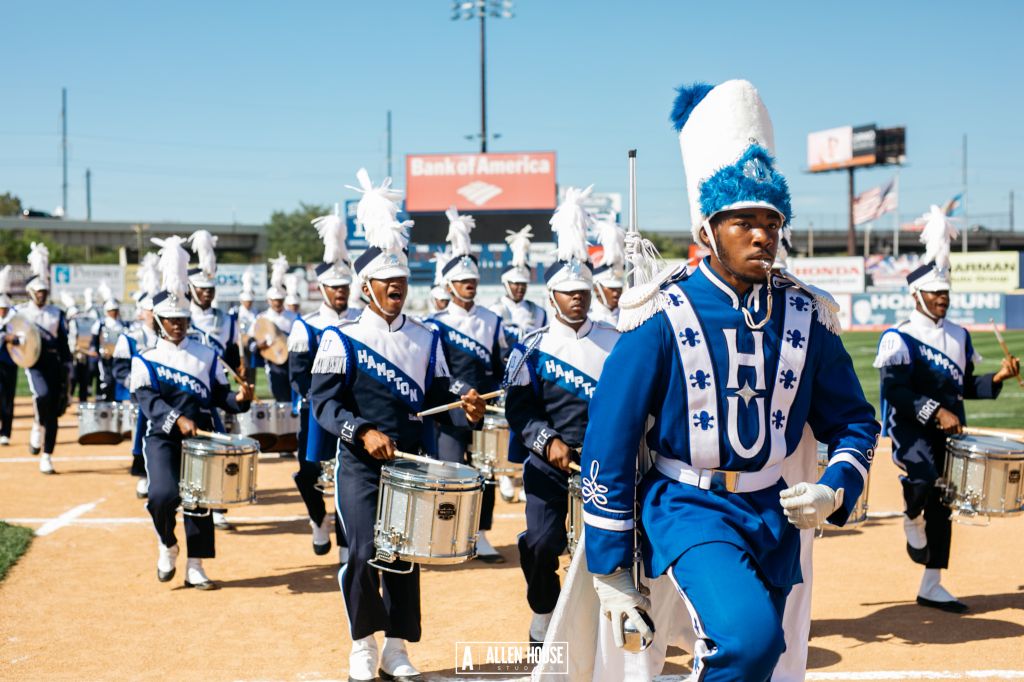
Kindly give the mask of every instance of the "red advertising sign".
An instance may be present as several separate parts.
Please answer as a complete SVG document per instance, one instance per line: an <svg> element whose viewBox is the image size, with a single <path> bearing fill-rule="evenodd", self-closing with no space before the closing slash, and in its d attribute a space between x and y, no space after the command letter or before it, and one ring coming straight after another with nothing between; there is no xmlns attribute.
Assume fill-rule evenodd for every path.
<svg viewBox="0 0 1024 682"><path fill-rule="evenodd" d="M406 155L406 211L411 213L443 211L453 205L464 211L524 210L555 209L556 203L555 152L521 152L517 153L436 154Z"/></svg>

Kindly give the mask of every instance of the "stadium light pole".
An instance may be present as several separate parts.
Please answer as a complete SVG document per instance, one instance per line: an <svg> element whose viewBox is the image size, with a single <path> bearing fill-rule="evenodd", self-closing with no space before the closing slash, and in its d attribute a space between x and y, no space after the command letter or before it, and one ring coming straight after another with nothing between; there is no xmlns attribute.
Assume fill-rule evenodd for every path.
<svg viewBox="0 0 1024 682"><path fill-rule="evenodd" d="M514 17L512 10L513 0L454 0L452 4L452 21L478 19L480 32L480 87L481 109L480 139L481 143L481 153L486 153L488 140L487 129L486 96L486 21L488 17L496 19L509 19Z"/></svg>

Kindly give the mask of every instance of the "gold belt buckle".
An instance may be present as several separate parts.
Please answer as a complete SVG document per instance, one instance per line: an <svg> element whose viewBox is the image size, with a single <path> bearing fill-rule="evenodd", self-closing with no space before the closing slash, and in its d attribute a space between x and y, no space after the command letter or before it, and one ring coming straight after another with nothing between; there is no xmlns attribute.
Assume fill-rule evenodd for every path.
<svg viewBox="0 0 1024 682"><path fill-rule="evenodd" d="M724 486L728 492L733 493L737 492L737 490L740 472L732 471L723 471L719 470L718 473L721 475Z"/></svg>

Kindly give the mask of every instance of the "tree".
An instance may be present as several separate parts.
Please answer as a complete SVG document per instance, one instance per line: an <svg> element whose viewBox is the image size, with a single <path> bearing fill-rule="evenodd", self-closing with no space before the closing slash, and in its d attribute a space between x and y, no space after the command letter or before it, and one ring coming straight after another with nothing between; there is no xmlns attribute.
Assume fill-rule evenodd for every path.
<svg viewBox="0 0 1024 682"><path fill-rule="evenodd" d="M299 263L318 262L322 259L323 247L316 230L311 223L314 218L328 214L329 208L321 205L300 203L299 208L291 212L275 211L265 227L268 242L267 257L274 258L279 252L286 255L290 263Z"/></svg>
<svg viewBox="0 0 1024 682"><path fill-rule="evenodd" d="M22 203L19 197L8 192L0 195L0 217L9 216L15 216L20 215L23 209Z"/></svg>

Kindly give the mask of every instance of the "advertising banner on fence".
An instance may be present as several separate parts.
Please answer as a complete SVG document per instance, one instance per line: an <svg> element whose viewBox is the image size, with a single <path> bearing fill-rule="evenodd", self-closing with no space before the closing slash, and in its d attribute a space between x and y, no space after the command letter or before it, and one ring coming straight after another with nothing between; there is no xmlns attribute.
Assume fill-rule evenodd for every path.
<svg viewBox="0 0 1024 682"><path fill-rule="evenodd" d="M856 331L882 331L907 318L915 306L915 299L908 293L891 293L877 292L852 295L852 317L850 329ZM951 295L948 319L969 329L991 329L990 319L1000 326L1005 325L1005 296L1000 293L959 292L954 291Z"/></svg>
<svg viewBox="0 0 1024 682"><path fill-rule="evenodd" d="M59 302L61 293L66 292L74 296L80 302L85 288L92 288L95 292L104 281L110 289L113 296L119 300L124 301L124 285L123 268L119 265L91 265L57 264L51 266L51 300ZM103 304L97 293L96 300L97 304Z"/></svg>
<svg viewBox="0 0 1024 682"><path fill-rule="evenodd" d="M218 305L237 302L242 289L242 273L251 267L253 274L253 281L254 297L257 303L263 303L265 296L267 281L267 263L247 264L226 264L220 263L217 268L217 282L216 301ZM122 288L130 297L139 288L138 277L138 264L130 264L125 267Z"/></svg>
<svg viewBox="0 0 1024 682"><path fill-rule="evenodd" d="M1020 287L1020 254L1014 250L1006 252L984 252L950 253L952 283L954 290L968 292L1005 292L1012 291Z"/></svg>
<svg viewBox="0 0 1024 682"><path fill-rule="evenodd" d="M472 211L521 210L554 209L556 204L555 152L521 152L516 153L460 154L437 154L407 155L406 160L406 210L411 213L420 212L442 212L454 205L460 210Z"/></svg>
<svg viewBox="0 0 1024 682"><path fill-rule="evenodd" d="M865 289L865 268L864 259L860 257L815 257L813 258L790 258L788 269L801 280L835 294L845 294L862 293Z"/></svg>

